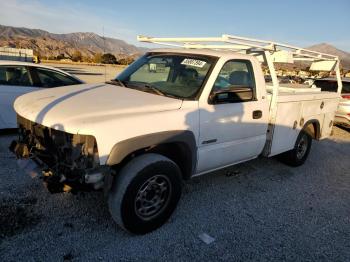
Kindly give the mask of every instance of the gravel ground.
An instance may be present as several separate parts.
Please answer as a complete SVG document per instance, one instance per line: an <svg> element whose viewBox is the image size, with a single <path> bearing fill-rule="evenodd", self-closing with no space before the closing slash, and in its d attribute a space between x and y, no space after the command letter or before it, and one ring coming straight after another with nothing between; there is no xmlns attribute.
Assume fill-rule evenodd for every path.
<svg viewBox="0 0 350 262"><path fill-rule="evenodd" d="M130 235L114 224L110 216L102 193L56 194L50 195L39 181L26 176L17 168L14 157L7 151L7 146L14 136L6 135L0 136L0 223L0 253L1 261L91 261L132 260L153 261L157 260L196 261L218 260L241 261L257 260L262 261L350 261L350 131L334 127L334 136L322 142L314 142L309 158L303 167L290 168L273 159L258 159L218 172L193 179L184 185L184 193L177 209L169 221L158 230L143 236ZM204 233L209 235L210 244L206 244L199 236Z"/></svg>

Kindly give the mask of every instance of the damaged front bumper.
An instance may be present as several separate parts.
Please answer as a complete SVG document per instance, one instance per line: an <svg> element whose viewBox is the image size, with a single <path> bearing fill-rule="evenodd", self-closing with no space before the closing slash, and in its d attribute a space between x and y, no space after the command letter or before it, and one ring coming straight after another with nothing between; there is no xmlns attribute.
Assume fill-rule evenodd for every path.
<svg viewBox="0 0 350 262"><path fill-rule="evenodd" d="M29 176L42 178L49 191L53 193L69 191L92 190L98 190L104 187L105 178L110 175L111 169L107 166L100 165L96 141L93 136L85 135L71 134L40 125L18 116L19 132L18 140L13 141L10 146L10 150L16 155L18 164Z"/></svg>

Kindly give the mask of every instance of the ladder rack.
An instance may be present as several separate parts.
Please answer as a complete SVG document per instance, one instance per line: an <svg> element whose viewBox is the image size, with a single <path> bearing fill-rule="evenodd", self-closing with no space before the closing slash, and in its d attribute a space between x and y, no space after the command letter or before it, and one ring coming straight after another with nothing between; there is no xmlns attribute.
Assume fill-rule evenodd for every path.
<svg viewBox="0 0 350 262"><path fill-rule="evenodd" d="M256 39L226 34L224 34L220 37L152 37L140 35L136 37L138 41L169 46L173 47L189 49L210 49L235 52L244 52L247 54L255 55L268 65L272 79L274 90L274 97L276 97L279 84L278 85L277 76L274 67L274 62L294 63L294 61L308 61L313 63L310 68L310 70L321 71L330 71L335 70L338 84L338 93L340 93L342 86L339 67L339 57L332 55L294 46L271 41Z"/></svg>
<svg viewBox="0 0 350 262"><path fill-rule="evenodd" d="M288 52L293 56L294 60L318 61L327 60L325 61L338 60L338 57L333 55L323 53L294 46L275 42L231 35L227 34L224 34L220 37L196 37L174 38L159 37L137 36L137 40L141 42L145 42L169 46L190 49L213 49L217 50L240 51L271 51L269 52L286 51Z"/></svg>

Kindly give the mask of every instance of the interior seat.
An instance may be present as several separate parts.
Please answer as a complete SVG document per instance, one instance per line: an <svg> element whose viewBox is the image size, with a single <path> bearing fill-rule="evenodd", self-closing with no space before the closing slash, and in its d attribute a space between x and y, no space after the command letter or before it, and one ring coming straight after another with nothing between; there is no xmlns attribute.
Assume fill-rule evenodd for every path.
<svg viewBox="0 0 350 262"><path fill-rule="evenodd" d="M177 82L184 85L195 82L199 81L198 80L198 75L199 77L198 71L192 68L183 68L179 73L177 78Z"/></svg>
<svg viewBox="0 0 350 262"><path fill-rule="evenodd" d="M249 73L245 71L233 71L229 76L229 81L231 85L247 86L251 86L250 85Z"/></svg>

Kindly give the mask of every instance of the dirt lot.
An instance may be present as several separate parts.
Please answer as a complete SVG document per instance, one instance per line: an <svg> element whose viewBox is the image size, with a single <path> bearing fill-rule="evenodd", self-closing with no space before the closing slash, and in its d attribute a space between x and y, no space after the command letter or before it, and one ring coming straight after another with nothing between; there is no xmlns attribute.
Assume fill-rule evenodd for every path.
<svg viewBox="0 0 350 262"><path fill-rule="evenodd" d="M32 179L21 172L17 167L15 159L6 149L14 135L0 135L0 256L2 261L89 261L134 260L151 261L160 260L195 261L212 260L247 261L251 260L268 261L350 261L350 133L344 129L334 128L334 136L322 142L314 142L308 161L302 167L290 168L273 159L257 159L244 164L191 180L184 185L184 193L177 209L169 221L158 230L143 236L136 236L126 233L112 222L102 193L56 194L52 195L48 193L39 180ZM206 244L198 236L205 233L215 239L212 243Z"/></svg>
<svg viewBox="0 0 350 262"><path fill-rule="evenodd" d="M74 75L87 83L95 83L104 82L115 78L117 74L125 68L124 66L100 65L102 66L92 65L71 64L55 63L42 63L45 65L52 66L58 68Z"/></svg>

